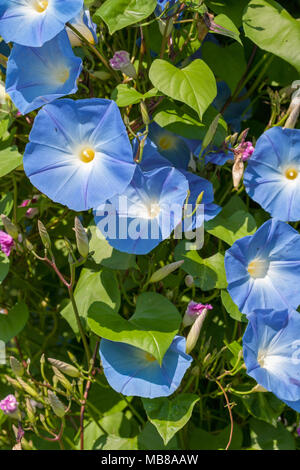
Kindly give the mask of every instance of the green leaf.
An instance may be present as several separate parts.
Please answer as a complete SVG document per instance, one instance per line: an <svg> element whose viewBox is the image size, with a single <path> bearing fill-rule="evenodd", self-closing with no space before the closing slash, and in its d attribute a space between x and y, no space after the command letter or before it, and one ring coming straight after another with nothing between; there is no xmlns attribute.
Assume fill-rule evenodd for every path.
<svg viewBox="0 0 300 470"><path fill-rule="evenodd" d="M13 196L12 192L8 192L0 201L0 214L5 214L3 215L9 216L10 213L13 207ZM0 226L3 226L2 220L0 218Z"/></svg>
<svg viewBox="0 0 300 470"><path fill-rule="evenodd" d="M101 305L108 307L115 312L119 310L120 304L120 294L117 281L114 273L108 270L94 271L87 268L83 268L80 275L74 294L80 318L84 326L86 326L86 320L89 308L95 301L101 301ZM78 335L79 331L75 316L71 302L60 312L61 314L69 324L76 335Z"/></svg>
<svg viewBox="0 0 300 470"><path fill-rule="evenodd" d="M235 43L224 47L207 41L203 46L203 57L216 76L218 78L226 81L232 93L236 88L247 67L243 48L239 44Z"/></svg>
<svg viewBox="0 0 300 470"><path fill-rule="evenodd" d="M189 442L189 449L194 450L220 450L225 449L227 444L229 440L231 430L230 425L225 428L216 434L213 434L201 429L193 427L190 431ZM243 440L243 435L241 430L239 426L234 422L233 433L230 447L229 450L238 450L241 448Z"/></svg>
<svg viewBox="0 0 300 470"><path fill-rule="evenodd" d="M280 57L295 67L300 73L300 22L294 18L278 3L273 0L250 0L243 17L243 23L245 34L257 45L262 49L272 53Z"/></svg>
<svg viewBox="0 0 300 470"><path fill-rule="evenodd" d="M2 177L9 173L22 164L22 157L19 153L16 147L11 147L0 151L0 177Z"/></svg>
<svg viewBox="0 0 300 470"><path fill-rule="evenodd" d="M169 97L187 104L197 112L201 120L204 113L215 97L217 93L216 82L213 73L203 60L197 59L183 69L179 69L165 60L157 59L152 63L149 73L149 77L155 87Z"/></svg>
<svg viewBox="0 0 300 470"><path fill-rule="evenodd" d="M199 122L199 118L197 114L187 106L178 106L174 103L168 100L164 100L154 113L154 120L161 126L174 133L190 139L195 139L202 140L207 132L212 122L218 114L217 110L211 106L207 110L204 115L202 122ZM220 117L217 129L213 142L215 145L220 146L224 141L226 136L227 126L226 122Z"/></svg>
<svg viewBox="0 0 300 470"><path fill-rule="evenodd" d="M206 5L214 12L218 14L224 14L228 16L234 23L238 29L242 24L242 16L245 8L249 0L206 0Z"/></svg>
<svg viewBox="0 0 300 470"><path fill-rule="evenodd" d="M230 316L232 318L235 320L240 321L245 321L246 316L240 312L238 308L231 298L230 294L225 290L221 290L221 299L224 306L227 312Z"/></svg>
<svg viewBox="0 0 300 470"><path fill-rule="evenodd" d="M214 18L214 22L218 25L221 26L227 30L226 32L221 30L218 34L220 34L231 38L234 39L242 45L243 45L241 40L240 38L240 34L238 29L230 18L222 13L223 14L220 14Z"/></svg>
<svg viewBox="0 0 300 470"><path fill-rule="evenodd" d="M90 251L95 253L92 256L92 257L96 264L100 264L108 268L113 269L126 270L136 266L136 255L121 252L111 247L101 232L93 222L88 228L90 235L90 241L89 243Z"/></svg>
<svg viewBox="0 0 300 470"><path fill-rule="evenodd" d="M0 284L3 282L7 275L9 271L9 263L10 265L9 259L4 253L0 251Z"/></svg>
<svg viewBox="0 0 300 470"><path fill-rule="evenodd" d="M134 24L143 20L152 14L157 4L157 0L106 0L95 13L93 20L99 23L99 17L103 19L107 25L110 33L111 34L130 25Z"/></svg>
<svg viewBox="0 0 300 470"><path fill-rule="evenodd" d="M209 233L231 245L237 240L245 236L253 234L257 228L255 220L251 214L247 212L246 206L238 196L233 196L220 213L212 220L206 223L205 224L205 230Z"/></svg>
<svg viewBox="0 0 300 470"><path fill-rule="evenodd" d="M252 449L259 450L295 450L295 440L290 432L284 427L282 423L278 422L275 427L262 421L256 420L252 418L250 421L250 430L252 442Z"/></svg>
<svg viewBox="0 0 300 470"><path fill-rule="evenodd" d="M119 107L125 107L134 104L139 103L143 98L143 94L139 93L136 89L131 86L127 84L121 84L116 87L111 96L111 99L115 100L116 102Z"/></svg>
<svg viewBox="0 0 300 470"><path fill-rule="evenodd" d="M204 292L215 288L222 289L226 287L227 283L224 264L224 257L221 253L217 253L211 257L203 259L196 250L185 251L185 241L181 241L177 246L175 250L175 259L178 260L183 259L184 263L181 268L187 272L187 273L193 276L196 286L201 288Z"/></svg>
<svg viewBox="0 0 300 470"><path fill-rule="evenodd" d="M153 425L148 421L145 426L141 433L139 434L138 439L138 444L139 450L178 450L178 445L177 438L175 435L168 443L166 447L160 435L154 425Z"/></svg>
<svg viewBox="0 0 300 470"><path fill-rule="evenodd" d="M163 440L166 446L172 438L190 419L195 405L200 399L197 395L187 393L179 395L172 399L166 397L162 397L154 399L149 399L143 398L142 401L149 420L156 428Z"/></svg>
<svg viewBox="0 0 300 470"><path fill-rule="evenodd" d="M107 306L99 302L94 303L89 310L88 317L88 323L92 331L97 335L112 341L116 341L132 345L145 351L153 355L161 365L164 356L179 328L181 321L181 316L174 305L161 295L154 293L143 293L138 297L135 312L129 320L123 318Z"/></svg>
<svg viewBox="0 0 300 470"><path fill-rule="evenodd" d="M264 421L274 426L276 426L279 417L285 408L285 404L274 395L272 393L264 392L256 392L248 395L240 396L239 397L243 404L246 408L249 414L256 418Z"/></svg>
<svg viewBox="0 0 300 470"><path fill-rule="evenodd" d="M9 310L8 314L0 314L0 340L6 343L21 332L26 324L29 316L29 312L27 307L24 302L18 302L14 307Z"/></svg>

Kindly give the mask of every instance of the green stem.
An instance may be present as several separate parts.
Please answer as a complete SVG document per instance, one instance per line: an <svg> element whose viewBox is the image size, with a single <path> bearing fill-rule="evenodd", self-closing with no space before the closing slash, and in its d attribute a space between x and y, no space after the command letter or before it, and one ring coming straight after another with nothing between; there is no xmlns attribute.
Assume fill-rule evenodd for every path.
<svg viewBox="0 0 300 470"><path fill-rule="evenodd" d="M100 60L114 78L119 82L121 82L121 80L119 76L110 66L108 61L107 60L100 52L96 47L87 41L85 37L72 25L68 22L67 21L66 26L70 28L81 40L83 42L89 47Z"/></svg>
<svg viewBox="0 0 300 470"><path fill-rule="evenodd" d="M81 322L80 317L75 299L73 291L73 282L72 284L68 286L68 289L69 295L72 305L76 320L80 334L84 347L88 364L88 366L89 366L91 358L91 353L89 348L84 330ZM71 273L73 273L75 267L71 267ZM71 275L72 279L74 279L73 274L73 275Z"/></svg>

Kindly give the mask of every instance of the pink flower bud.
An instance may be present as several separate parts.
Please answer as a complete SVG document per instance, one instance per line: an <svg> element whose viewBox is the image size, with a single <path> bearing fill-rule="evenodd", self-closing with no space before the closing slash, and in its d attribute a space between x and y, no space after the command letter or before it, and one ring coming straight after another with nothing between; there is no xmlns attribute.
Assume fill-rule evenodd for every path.
<svg viewBox="0 0 300 470"><path fill-rule="evenodd" d="M18 407L18 403L14 395L10 394L0 402L0 409L7 415L12 415L17 411Z"/></svg>
<svg viewBox="0 0 300 470"><path fill-rule="evenodd" d="M8 256L10 255L12 247L14 246L14 241L12 237L8 234L5 232L0 230L0 247L2 251L3 252Z"/></svg>
<svg viewBox="0 0 300 470"><path fill-rule="evenodd" d="M189 303L183 319L183 323L184 327L188 326L194 323L197 318L198 317L202 314L204 310L211 310L213 309L212 305L208 304L204 304L193 302L195 301L190 301L190 303Z"/></svg>
<svg viewBox="0 0 300 470"><path fill-rule="evenodd" d="M128 76L132 78L136 78L137 76L136 71L133 65L130 60L130 56L128 52L126 51L116 51L112 59L110 59L110 66L115 70L119 70L121 71Z"/></svg>

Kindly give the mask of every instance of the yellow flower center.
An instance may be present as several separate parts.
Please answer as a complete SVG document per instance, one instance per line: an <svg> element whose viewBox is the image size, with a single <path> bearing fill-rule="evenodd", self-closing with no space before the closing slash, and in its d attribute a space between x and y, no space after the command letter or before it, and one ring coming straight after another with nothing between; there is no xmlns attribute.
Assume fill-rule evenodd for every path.
<svg viewBox="0 0 300 470"><path fill-rule="evenodd" d="M269 266L269 265L268 261L259 259L255 259L249 263L247 270L251 277L255 279L260 278L264 278L267 274Z"/></svg>
<svg viewBox="0 0 300 470"><path fill-rule="evenodd" d="M155 203L153 204L151 204L151 205L148 209L149 218L153 219L153 218L157 217L160 212L160 208L159 204Z"/></svg>
<svg viewBox="0 0 300 470"><path fill-rule="evenodd" d="M294 180L296 179L298 175L298 171L294 168L288 168L285 172L285 177L290 180Z"/></svg>
<svg viewBox="0 0 300 470"><path fill-rule="evenodd" d="M161 137L158 141L158 143L159 147L163 150L169 150L173 145L173 140L171 136L166 135L166 136Z"/></svg>
<svg viewBox="0 0 300 470"><path fill-rule="evenodd" d="M69 69L66 67L58 67L54 72L54 78L56 82L63 84L69 79L70 73Z"/></svg>
<svg viewBox="0 0 300 470"><path fill-rule="evenodd" d="M47 9L48 5L48 1L46 0L34 0L33 3L33 7L38 13L42 13L43 12Z"/></svg>
<svg viewBox="0 0 300 470"><path fill-rule="evenodd" d="M147 352L145 353L145 357L148 362L152 362L156 361L155 357L151 354Z"/></svg>
<svg viewBox="0 0 300 470"><path fill-rule="evenodd" d="M80 160L84 162L84 163L88 163L92 161L93 160L95 156L95 152L94 149L88 147L83 149L82 149L80 153Z"/></svg>
<svg viewBox="0 0 300 470"><path fill-rule="evenodd" d="M259 351L258 353L257 360L259 364L262 368L264 368L266 357L266 351L262 350L264 351Z"/></svg>

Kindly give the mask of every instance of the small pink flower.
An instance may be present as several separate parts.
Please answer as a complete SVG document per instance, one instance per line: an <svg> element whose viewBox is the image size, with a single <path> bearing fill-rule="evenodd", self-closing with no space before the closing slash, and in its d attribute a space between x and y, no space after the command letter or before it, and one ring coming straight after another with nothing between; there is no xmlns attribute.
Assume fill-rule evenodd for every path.
<svg viewBox="0 0 300 470"><path fill-rule="evenodd" d="M23 201L19 207L27 207L30 203L31 202L30 199L27 199Z"/></svg>
<svg viewBox="0 0 300 470"><path fill-rule="evenodd" d="M134 66L131 62L129 53L126 51L121 50L123 51L117 51L109 62L112 69L121 71L126 75L132 78L136 78L137 76L136 71Z"/></svg>
<svg viewBox="0 0 300 470"><path fill-rule="evenodd" d="M30 219L34 218L38 213L38 208L29 208L26 212L25 216Z"/></svg>
<svg viewBox="0 0 300 470"><path fill-rule="evenodd" d="M121 50L123 51L118 51L114 54L113 58L109 60L111 67L115 70L122 70L122 68L127 66L130 62L130 57L129 52Z"/></svg>
<svg viewBox="0 0 300 470"><path fill-rule="evenodd" d="M15 413L17 411L18 407L18 403L14 395L10 394L0 402L0 409L7 415L11 415Z"/></svg>
<svg viewBox="0 0 300 470"><path fill-rule="evenodd" d="M5 232L0 230L0 247L2 251L3 252L8 256L10 255L12 247L14 246L14 242L12 237L8 234Z"/></svg>
<svg viewBox="0 0 300 470"><path fill-rule="evenodd" d="M249 141L247 141L242 144L243 155L242 153L242 160L245 161L249 159L252 155L254 151L255 150L253 144Z"/></svg>
<svg viewBox="0 0 300 470"><path fill-rule="evenodd" d="M299 426L296 430L297 433L300 438L300 428Z"/></svg>
<svg viewBox="0 0 300 470"><path fill-rule="evenodd" d="M184 316L183 321L184 326L188 326L192 324L196 319L196 318L202 314L204 310L211 310L213 309L212 305L199 303L192 301L190 301L187 308Z"/></svg>

